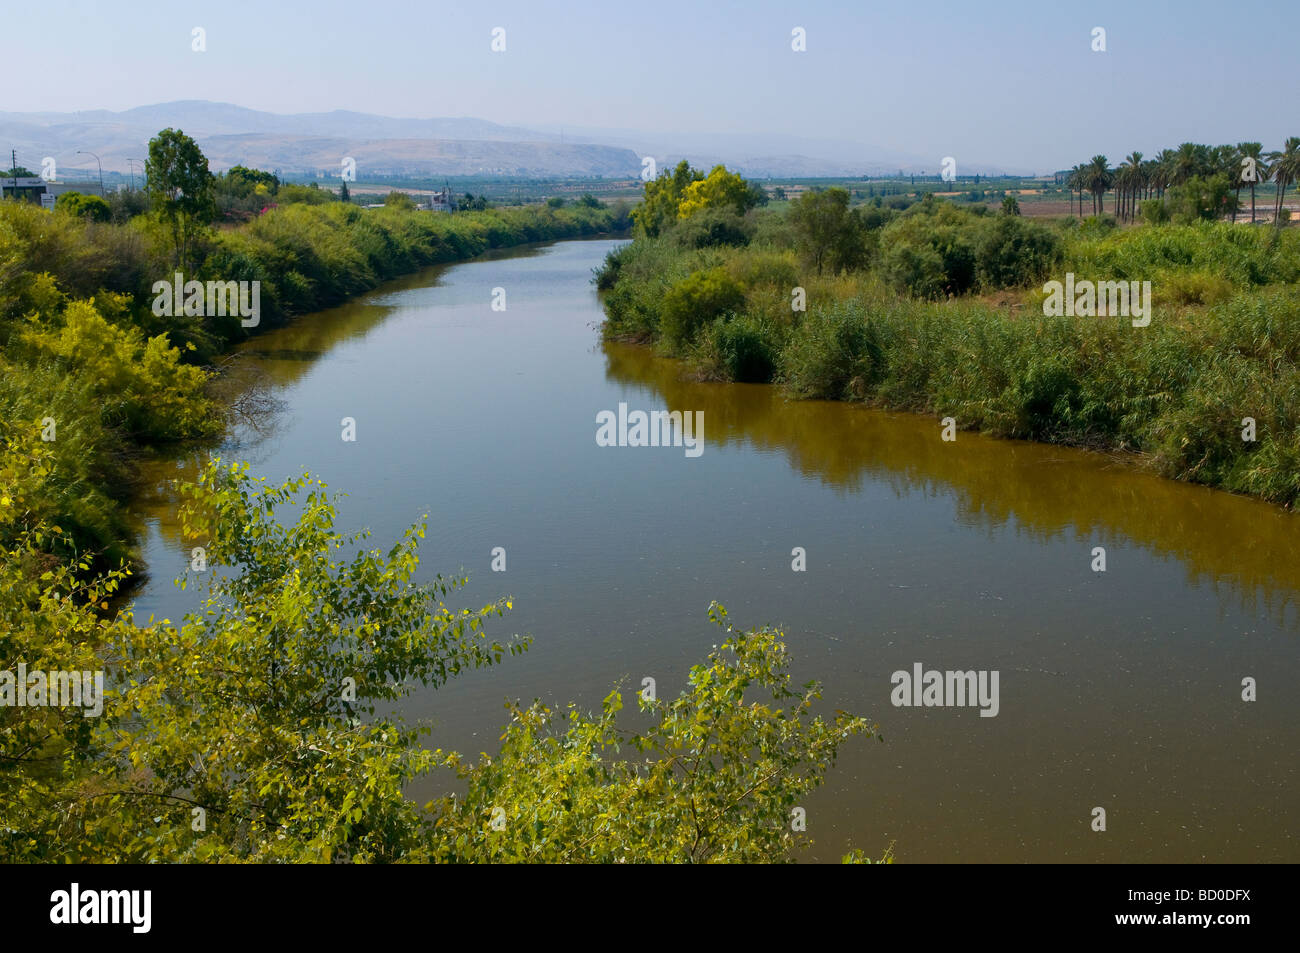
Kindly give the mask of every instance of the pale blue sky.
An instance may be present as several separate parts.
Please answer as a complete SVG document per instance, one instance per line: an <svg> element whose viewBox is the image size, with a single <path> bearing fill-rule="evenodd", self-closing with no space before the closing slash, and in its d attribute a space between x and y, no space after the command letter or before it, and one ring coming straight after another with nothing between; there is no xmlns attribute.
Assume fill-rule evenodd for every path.
<svg viewBox="0 0 1300 953"><path fill-rule="evenodd" d="M0 23L0 56L11 95L0 109L18 111L124 108L178 99L209 99L282 113L350 109L404 117L471 116L513 124L629 128L660 133L743 132L852 140L911 155L955 155L1043 170L1067 166L1100 151L1115 159L1136 148L1148 153L1189 139L1214 143L1256 138L1275 148L1286 135L1300 135L1300 2L1289 0L1234 5L1193 0L1062 3L1057 0L982 2L644 2L415 2L411 0L319 0L315 3L135 0L128 3L10 4ZM1090 34L1095 25L1107 29L1107 52L1092 53ZM807 53L790 50L791 28L807 29ZM207 52L191 52L191 28L206 29ZM491 29L506 28L506 52L490 52Z"/></svg>

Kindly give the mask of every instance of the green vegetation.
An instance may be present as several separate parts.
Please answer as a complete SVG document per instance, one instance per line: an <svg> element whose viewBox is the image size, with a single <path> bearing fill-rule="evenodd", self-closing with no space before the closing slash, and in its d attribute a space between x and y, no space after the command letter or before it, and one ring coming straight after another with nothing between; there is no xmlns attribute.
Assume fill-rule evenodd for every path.
<svg viewBox="0 0 1300 953"><path fill-rule="evenodd" d="M0 436L7 438L32 426L44 427L50 451L46 465L22 473L43 517L66 532L45 537L53 554L87 559L100 569L129 556L133 547L122 516L122 502L129 493L134 460L150 449L170 442L211 438L222 429L222 411L208 395L212 364L223 351L249 334L296 316L336 304L426 265L469 259L491 248L626 229L630 223L600 202L578 202L559 209L539 206L450 215L393 208L366 210L341 202L328 190L281 184L274 175L237 166L214 178L191 138L167 129L150 145L148 208L141 193L113 193L112 201L66 192L52 214L29 202L0 202ZM154 314L154 282L171 281L178 270L188 281L260 281L261 323L246 329L236 315ZM214 230L209 223L224 209L231 212L267 210L238 227Z"/></svg>
<svg viewBox="0 0 1300 953"><path fill-rule="evenodd" d="M55 203L55 208L80 218L86 218L92 221L103 222L110 220L112 213L109 203L99 196L87 195L74 191L69 191L58 196Z"/></svg>
<svg viewBox="0 0 1300 953"><path fill-rule="evenodd" d="M168 128L150 141L148 158L145 168L148 192L155 215L166 224L172 240L174 265L188 271L198 258L197 241L214 216L213 177L209 171L207 161L195 142L181 131Z"/></svg>
<svg viewBox="0 0 1300 953"><path fill-rule="evenodd" d="M637 698L641 716L629 719L617 688L594 713L515 704L498 753L477 762L423 744L428 729L387 713L401 697L526 650L528 640L488 638L487 624L512 606L503 600L474 611L446 607L462 580L415 583L422 523L384 552L336 531L334 504L309 476L270 488L238 466L210 463L197 484L183 486L182 532L206 552L206 598L182 620L139 621L109 607L130 580L130 547L120 514L135 457L152 445L211 437L222 428L221 409L208 394L214 356L249 332L234 315L174 314L151 306L153 284L183 269L187 279L261 282L262 326L345 299L423 265L469 258L493 247L626 229L628 221L593 198L451 215L412 210L405 194L374 211L337 201L330 192L239 167L213 178L192 140L169 129L150 146L150 207L71 196L52 214L27 203L0 203L0 658L24 662L27 672L103 672L102 711L86 693L72 707L46 703L26 684L0 683L0 854L9 862L775 861L793 859L792 811L823 778L844 742L874 731L861 717L816 714L817 684L793 686L780 631L736 631L717 604L709 612L725 636L675 699ZM744 303L739 283L727 273L704 273L670 298L687 340L700 307L722 313ZM687 222L740 214L758 199L719 175L689 193ZM419 807L404 795L411 781L440 770L462 792ZM741 375L761 366L734 334L726 343ZM246 224L214 232L212 218L248 213Z"/></svg>
<svg viewBox="0 0 1300 953"><path fill-rule="evenodd" d="M1079 196L1079 212L1082 216L1082 194L1091 192L1094 216L1104 214L1104 193L1114 189L1119 219L1134 222L1140 209L1144 222L1160 221L1163 212L1155 210L1148 214L1145 202L1164 198L1168 189L1169 218L1179 224L1230 216L1235 222L1243 187L1250 187L1252 223L1256 221L1255 199L1256 187L1272 178L1274 185L1273 221L1284 220L1285 192L1300 176L1300 138L1289 137L1280 150L1264 153L1260 142L1213 146L1188 142L1175 149L1166 149L1150 160L1138 152L1131 153L1118 168L1110 168L1106 157L1100 155L1072 168L1065 176L1066 185Z"/></svg>
<svg viewBox="0 0 1300 953"><path fill-rule="evenodd" d="M86 580L80 567L45 557L45 535L64 531L43 519L26 472L55 465L49 447L29 433L6 435L0 460L0 657L25 660L30 670L105 671L102 715L88 719L77 707L0 706L0 856L11 862L470 862L779 861L793 856L792 811L822 779L845 741L875 730L859 717L814 715L818 687L792 686L781 632L735 630L716 603L709 612L725 636L675 699L640 701L634 729L620 723L623 693L611 691L596 714L514 705L499 753L476 763L421 743L426 729L385 713L417 685L437 688L462 671L496 664L526 648L526 640L489 638L485 626L511 606L503 600L474 611L446 608L459 581L414 582L422 523L385 551L363 548L365 536L341 536L322 484L307 477L268 487L237 465L210 464L197 484L186 487L185 534L208 550L207 597L178 624L103 612L126 578L120 571ZM402 793L408 782L436 771L458 775L462 792L419 807ZM281 511L297 509L296 522L276 522Z"/></svg>
<svg viewBox="0 0 1300 953"><path fill-rule="evenodd" d="M1222 178L1202 179L1194 167L1162 197L1141 202L1146 225L1120 229L1109 216L1047 223L1028 221L1007 204L1003 214L927 196L902 212L873 204L853 208L844 189L804 193L784 212L753 209L742 218L744 240L700 244L691 237L689 220L647 231L609 256L596 281L604 296L609 337L652 343L705 378L776 383L794 397L858 401L957 419L959 426L1001 436L1137 452L1162 475L1251 494L1291 507L1300 500L1300 231L1283 227L1261 229L1204 219L1227 195ZM1128 317L1045 317L1043 281L1070 273L1082 280L1151 282L1155 312L1150 326L1135 328ZM646 194L657 199L700 174L679 169ZM1247 416L1255 421L1255 439L1243 439ZM1183 224L1164 224L1171 208Z"/></svg>
<svg viewBox="0 0 1300 953"><path fill-rule="evenodd" d="M737 218L767 201L765 190L720 166L715 167L707 176L691 167L683 159L670 174L667 170L645 184L645 200L631 213L638 235L654 237L680 221L686 221L704 212L729 213Z"/></svg>
<svg viewBox="0 0 1300 953"><path fill-rule="evenodd" d="M237 165L216 176L212 182L217 214L222 220L247 221L269 206L279 201L278 194L282 184L274 174Z"/></svg>

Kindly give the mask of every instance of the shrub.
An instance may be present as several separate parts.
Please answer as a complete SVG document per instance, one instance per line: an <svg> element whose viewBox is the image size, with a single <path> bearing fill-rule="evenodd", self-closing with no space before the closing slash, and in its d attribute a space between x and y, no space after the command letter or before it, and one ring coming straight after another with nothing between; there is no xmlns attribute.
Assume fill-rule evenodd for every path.
<svg viewBox="0 0 1300 953"><path fill-rule="evenodd" d="M298 203L313 205L320 205L336 201L336 196L330 191L322 189L314 183L310 185L289 184L280 186L275 195L275 202L280 205L285 205Z"/></svg>
<svg viewBox="0 0 1300 953"><path fill-rule="evenodd" d="M948 283L943 260L938 251L929 245L915 245L900 243L889 246L882 258L880 269L883 276L892 286L917 298L937 299L944 296Z"/></svg>
<svg viewBox="0 0 1300 953"><path fill-rule="evenodd" d="M660 334L672 346L679 347L691 341L699 328L725 313L738 311L744 305L744 291L723 266L695 272L670 287L664 297L660 322Z"/></svg>
<svg viewBox="0 0 1300 953"><path fill-rule="evenodd" d="M730 207L715 208L699 211L672 228L671 234L675 242L686 248L701 248L723 246L743 246L748 244L756 227Z"/></svg>
<svg viewBox="0 0 1300 953"><path fill-rule="evenodd" d="M38 550L40 537L64 531L31 513L32 489L15 476L48 466L48 450L31 437L0 434L0 657L57 660L74 670L104 670L101 717L85 718L80 708L40 705L0 708L0 753L6 761L0 855L13 862L671 862L788 860L798 841L787 822L791 804L805 803L851 737L873 735L871 724L847 713L815 714L822 696L817 682L794 681L783 634L771 628L740 631L716 602L708 607L720 641L673 700L640 700L636 719L619 718L624 696L616 687L594 713L512 705L499 751L474 763L454 752L424 748L429 725L408 724L392 707L420 687L436 691L457 674L491 666L526 650L529 639L490 637L488 627L512 605L503 598L474 611L446 606L464 580L417 579L422 522L389 547L363 549L367 534L341 534L323 483L308 476L269 487L240 467L208 462L198 484L182 484L181 527L187 539L205 540L209 567L199 608L180 621L137 623L129 610L111 612L106 601L123 582L123 572L78 582L75 560L43 561ZM410 786L437 768L461 779L455 792L422 807L408 797ZM500 809L512 820L503 829L488 823ZM198 806L207 823L190 824Z"/></svg>
<svg viewBox="0 0 1300 953"><path fill-rule="evenodd" d="M1145 199L1140 203L1140 212L1142 220L1145 224L1152 225L1163 224L1169 222L1169 211L1163 199L1159 198Z"/></svg>
<svg viewBox="0 0 1300 953"><path fill-rule="evenodd" d="M884 354L876 328L853 307L838 302L829 311L812 314L794 331L781 356L782 375L786 385L793 396L804 398L839 399L863 399L868 397L884 374Z"/></svg>
<svg viewBox="0 0 1300 953"><path fill-rule="evenodd" d="M793 256L789 252L757 251L736 258L730 265L731 274L747 289L761 287L780 288L787 296L793 287L799 284L799 272Z"/></svg>
<svg viewBox="0 0 1300 953"><path fill-rule="evenodd" d="M1235 290L1231 281L1221 275L1203 271L1167 274L1161 277L1158 287L1158 298L1161 302L1176 305L1195 305L1213 304L1228 300L1233 295Z"/></svg>
<svg viewBox="0 0 1300 953"><path fill-rule="evenodd" d="M1063 247L1057 236L1043 226L1012 216L1001 216L990 222L979 242L977 257L980 284L987 289L1024 286L1041 280L1050 268L1060 261Z"/></svg>
<svg viewBox="0 0 1300 953"><path fill-rule="evenodd" d="M1235 201L1227 175L1220 173L1207 177L1193 176L1181 184L1170 188L1166 194L1166 202L1171 220L1176 224L1189 224L1199 221L1211 221L1231 210Z"/></svg>
<svg viewBox="0 0 1300 953"><path fill-rule="evenodd" d="M778 355L775 330L757 318L743 315L732 320L719 319L710 326L708 346L719 370L726 379L736 382L761 383L771 382L775 374Z"/></svg>
<svg viewBox="0 0 1300 953"><path fill-rule="evenodd" d="M106 222L110 220L112 213L109 203L99 196L83 194L75 191L70 191L61 194L56 198L55 209L80 218L85 218L97 222Z"/></svg>

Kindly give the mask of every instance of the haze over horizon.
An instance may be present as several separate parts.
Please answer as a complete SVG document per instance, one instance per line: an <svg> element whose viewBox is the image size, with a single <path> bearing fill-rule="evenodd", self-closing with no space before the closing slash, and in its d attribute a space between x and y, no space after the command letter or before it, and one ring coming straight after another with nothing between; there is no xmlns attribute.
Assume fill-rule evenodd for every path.
<svg viewBox="0 0 1300 953"><path fill-rule="evenodd" d="M1043 172L1068 167L1101 151L1115 159L1135 148L1150 153L1188 140L1213 143L1260 140L1273 149L1290 134L1300 86L1294 51L1300 39L1300 6L1267 4L1225 27L1223 7L1199 0L1179 4L1096 2L1080 13L1014 0L990 9L943 1L918 9L865 9L851 4L773 2L705 8L675 0L652 7L605 8L578 22L550 5L514 1L436 10L404 0L375 0L364 5L322 0L311 15L245 1L174 6L147 0L129 13L83 1L67 5L67 30L51 31L49 17L38 6L9 12L0 50L22 96L0 104L4 112L119 110L180 100L208 100L287 114L350 110L399 118L470 117L618 145L639 135L680 142L717 135L774 147L797 140L861 143L879 159L955 156L960 165L982 164ZM791 30L806 30L806 53L791 50ZM1092 51L1092 29L1106 29L1106 52ZM493 28L505 29L505 51L491 50ZM204 29L205 51L192 50L194 27Z"/></svg>

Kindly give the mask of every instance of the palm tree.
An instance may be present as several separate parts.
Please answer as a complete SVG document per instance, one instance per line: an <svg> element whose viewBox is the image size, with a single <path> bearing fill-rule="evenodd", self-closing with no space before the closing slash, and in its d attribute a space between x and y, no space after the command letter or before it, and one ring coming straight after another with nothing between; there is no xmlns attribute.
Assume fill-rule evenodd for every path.
<svg viewBox="0 0 1300 953"><path fill-rule="evenodd" d="M1163 197L1165 190L1171 183L1174 175L1176 154L1172 149L1164 149L1157 156L1155 160L1157 164L1156 181L1158 197Z"/></svg>
<svg viewBox="0 0 1300 953"><path fill-rule="evenodd" d="M1194 176L1200 173L1207 163L1208 156L1203 154L1209 151L1206 146L1188 142L1180 144L1173 156L1172 173L1170 184L1177 185L1182 184Z"/></svg>
<svg viewBox="0 0 1300 953"><path fill-rule="evenodd" d="M1210 160L1207 174L1214 175L1223 175L1230 187L1234 180L1239 180L1241 165L1240 153L1235 145L1227 144L1213 147L1210 151ZM1239 201L1239 196L1235 196L1231 201L1225 195L1223 205L1231 205L1232 219L1235 223L1236 212Z"/></svg>
<svg viewBox="0 0 1300 953"><path fill-rule="evenodd" d="M1158 172L1160 164L1156 159L1150 159L1143 162L1142 167L1144 189L1143 190L1143 199L1150 198L1155 190L1158 176Z"/></svg>
<svg viewBox="0 0 1300 953"><path fill-rule="evenodd" d="M1275 202L1274 223L1280 223L1281 211L1284 206L1284 198L1287 185L1300 177L1300 137L1288 137L1282 150L1269 153L1269 158L1272 162L1273 177L1278 186L1278 192Z"/></svg>
<svg viewBox="0 0 1300 953"><path fill-rule="evenodd" d="M1252 159L1254 176L1249 181L1252 208L1251 219L1252 224L1256 221L1255 204L1255 190L1257 182L1266 180L1269 174L1268 164L1262 153L1262 144L1257 142L1244 142L1238 144L1237 149L1242 159ZM1239 174L1237 178L1237 192L1239 196L1243 181ZM1245 166L1241 172L1244 174Z"/></svg>
<svg viewBox="0 0 1300 953"><path fill-rule="evenodd" d="M1113 182L1113 174L1108 167L1108 159L1103 155L1096 155L1085 167L1085 180L1094 197L1094 214L1104 214L1104 194Z"/></svg>
<svg viewBox="0 0 1300 953"><path fill-rule="evenodd" d="M1116 172L1116 179L1120 201L1119 215L1122 219L1127 213L1129 221L1133 219L1139 190L1143 179L1142 159L1144 154L1135 151L1127 157Z"/></svg>
<svg viewBox="0 0 1300 953"><path fill-rule="evenodd" d="M1078 217L1082 218L1082 194L1085 189L1084 184L1082 167L1076 164L1070 171L1066 179L1066 183L1071 191L1072 213L1076 191L1078 194L1078 198L1079 208Z"/></svg>

